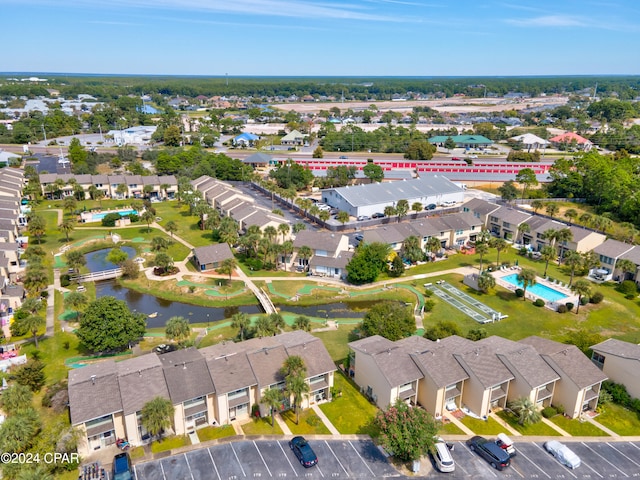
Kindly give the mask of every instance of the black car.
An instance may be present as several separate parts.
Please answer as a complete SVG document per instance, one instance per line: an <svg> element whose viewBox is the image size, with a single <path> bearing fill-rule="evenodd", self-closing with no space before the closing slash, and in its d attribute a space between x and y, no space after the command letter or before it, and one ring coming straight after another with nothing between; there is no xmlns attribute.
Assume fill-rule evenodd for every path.
<svg viewBox="0 0 640 480"><path fill-rule="evenodd" d="M468 447L473 451L479 454L484 459L494 468L498 470L502 470L510 465L510 455L493 441L492 441L480 436L475 436L470 439L467 442Z"/></svg>
<svg viewBox="0 0 640 480"><path fill-rule="evenodd" d="M437 208L437 205L435 204L429 204L424 208L427 210L433 210Z"/></svg>
<svg viewBox="0 0 640 480"><path fill-rule="evenodd" d="M372 214L372 218L376 219L379 218L384 218L386 214L379 212L376 213Z"/></svg>
<svg viewBox="0 0 640 480"><path fill-rule="evenodd" d="M128 453L125 452L115 455L113 462L112 473L111 479L115 480L131 480L133 479L131 463L131 460Z"/></svg>
<svg viewBox="0 0 640 480"><path fill-rule="evenodd" d="M318 463L318 459L316 455L313 450L304 437L300 436L295 436L289 443L289 445L300 462L305 468L310 468Z"/></svg>

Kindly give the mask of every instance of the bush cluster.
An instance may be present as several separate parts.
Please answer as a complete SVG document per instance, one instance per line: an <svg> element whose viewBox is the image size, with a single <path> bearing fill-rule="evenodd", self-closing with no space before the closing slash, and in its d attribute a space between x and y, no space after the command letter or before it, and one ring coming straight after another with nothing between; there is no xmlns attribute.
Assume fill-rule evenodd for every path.
<svg viewBox="0 0 640 480"><path fill-rule="evenodd" d="M563 304L559 304L557 308L557 312L562 314L567 312L568 310L567 306Z"/></svg>
<svg viewBox="0 0 640 480"><path fill-rule="evenodd" d="M71 283L70 279L70 275L66 274L62 274L60 277L60 281L61 287L68 287Z"/></svg>
<svg viewBox="0 0 640 480"><path fill-rule="evenodd" d="M539 307L543 307L545 305L545 301L543 299L539 298L533 302L533 305Z"/></svg>
<svg viewBox="0 0 640 480"><path fill-rule="evenodd" d="M574 304L570 302L567 302L566 305L568 311L572 311L574 307Z"/></svg>
<svg viewBox="0 0 640 480"><path fill-rule="evenodd" d="M613 402L640 414L640 399L632 398L624 385L607 380L602 385L602 389L610 395Z"/></svg>
<svg viewBox="0 0 640 480"><path fill-rule="evenodd" d="M589 299L591 303L596 304L598 304L602 302L604 298L604 296L601 292L597 291L599 292L594 292Z"/></svg>
<svg viewBox="0 0 640 480"><path fill-rule="evenodd" d="M516 296L520 298L522 298L523 297L525 293L523 289L519 288L518 287L515 291Z"/></svg>
<svg viewBox="0 0 640 480"><path fill-rule="evenodd" d="M558 414L557 410L553 407L549 406L544 408L541 412L542 416L545 418L551 418L557 415Z"/></svg>

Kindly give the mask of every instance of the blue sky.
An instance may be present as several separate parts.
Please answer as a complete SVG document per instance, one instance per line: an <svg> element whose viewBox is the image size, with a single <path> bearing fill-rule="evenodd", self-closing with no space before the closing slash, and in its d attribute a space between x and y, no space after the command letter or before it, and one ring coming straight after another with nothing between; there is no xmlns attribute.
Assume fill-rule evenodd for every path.
<svg viewBox="0 0 640 480"><path fill-rule="evenodd" d="M0 0L1 34L0 71L186 75L417 76L640 74L640 1L636 0L336 0Z"/></svg>

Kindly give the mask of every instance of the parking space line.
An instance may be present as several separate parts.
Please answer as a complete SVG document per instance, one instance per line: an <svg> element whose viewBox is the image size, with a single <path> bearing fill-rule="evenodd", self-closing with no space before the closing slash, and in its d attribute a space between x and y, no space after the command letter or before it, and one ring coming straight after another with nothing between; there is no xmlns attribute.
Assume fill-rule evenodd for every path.
<svg viewBox="0 0 640 480"><path fill-rule="evenodd" d="M288 456L282 446L280 442L277 442L278 445L283 453L283 454L285 458L289 464L296 477L298 477L298 475L293 466Z"/></svg>
<svg viewBox="0 0 640 480"><path fill-rule="evenodd" d="M640 449L640 446L639 446L632 442L627 442L631 445L637 449Z"/></svg>
<svg viewBox="0 0 640 480"><path fill-rule="evenodd" d="M208 453L213 465L213 466L218 478L218 480L221 480L221 478L215 462L209 448L207 448L207 453Z"/></svg>
<svg viewBox="0 0 640 480"><path fill-rule="evenodd" d="M164 480L166 480L166 477L162 463L161 459L160 461L159 461L163 477Z"/></svg>
<svg viewBox="0 0 640 480"><path fill-rule="evenodd" d="M254 446L258 452L258 453L264 464L267 471L271 477L273 476L261 452L258 447L256 441L255 443L255 439L253 442Z"/></svg>
<svg viewBox="0 0 640 480"><path fill-rule="evenodd" d="M353 442L349 441L349 444L356 453L357 455L361 460L370 472L373 477L375 477L375 475L374 473L369 466L365 461L360 454L356 449L352 443Z"/></svg>
<svg viewBox="0 0 640 480"><path fill-rule="evenodd" d="M319 464L316 464L316 468L320 474L323 479L324 477L324 475L322 471L318 465Z"/></svg>
<svg viewBox="0 0 640 480"><path fill-rule="evenodd" d="M524 478L524 475L520 472L519 471L519 470L512 465L509 466L511 466L511 470L512 468L517 474L521 476L521 478Z"/></svg>
<svg viewBox="0 0 640 480"><path fill-rule="evenodd" d="M617 467L612 463L607 460L607 459L591 448L583 442L581 442L582 444L583 445L594 453L601 458L610 465L617 470L626 477L628 478L628 475Z"/></svg>
<svg viewBox="0 0 640 480"><path fill-rule="evenodd" d="M135 464L133 467L135 480L138 480L137 470ZM109 473L107 476L107 480L109 480Z"/></svg>
<svg viewBox="0 0 640 480"><path fill-rule="evenodd" d="M469 450L470 454L478 461L495 477L497 477L497 475L493 470L492 468L488 467L485 461L478 456L480 455L477 454L472 450L465 443L465 448Z"/></svg>
<svg viewBox="0 0 640 480"><path fill-rule="evenodd" d="M551 478L549 474L548 474L541 468L522 452L522 450L518 449L518 456L522 456L523 457L532 464L545 475L549 478Z"/></svg>
<svg viewBox="0 0 640 480"><path fill-rule="evenodd" d="M185 454L183 454L187 465L189 470L190 475L192 480L195 480L193 474L187 457L185 452Z"/></svg>
<svg viewBox="0 0 640 480"><path fill-rule="evenodd" d="M325 443L333 455L336 460L339 464L348 478L349 476L349 475L345 468L340 461L333 450L332 449L327 441L325 439Z"/></svg>
<svg viewBox="0 0 640 480"><path fill-rule="evenodd" d="M238 457L237 453L233 447L233 443L230 443L231 448L243 474L244 478L245 477L247 476Z"/></svg>
<svg viewBox="0 0 640 480"><path fill-rule="evenodd" d="M614 446L608 442L606 442L606 444L620 454L633 463L637 466L640 467L640 464L637 463L623 453Z"/></svg>
<svg viewBox="0 0 640 480"><path fill-rule="evenodd" d="M550 455L548 451L536 443L532 443L541 450L548 456L555 459L556 458L551 455ZM558 462L567 472L568 473L577 479L577 477L569 468L562 464L563 463Z"/></svg>

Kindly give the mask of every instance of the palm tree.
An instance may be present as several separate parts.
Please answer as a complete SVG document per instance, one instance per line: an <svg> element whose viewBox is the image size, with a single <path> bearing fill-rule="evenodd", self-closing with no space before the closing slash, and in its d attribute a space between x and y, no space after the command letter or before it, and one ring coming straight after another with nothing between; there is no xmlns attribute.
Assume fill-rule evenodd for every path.
<svg viewBox="0 0 640 480"><path fill-rule="evenodd" d="M537 211L543 208L544 205L542 201L537 199L531 202L531 204L530 204L534 212L534 214L537 214Z"/></svg>
<svg viewBox="0 0 640 480"><path fill-rule="evenodd" d="M558 213L559 209L558 205L556 203L552 202L548 202L545 207L545 210L547 214L551 217L553 217Z"/></svg>
<svg viewBox="0 0 640 480"><path fill-rule="evenodd" d="M38 296L43 289L48 285L48 279L47 272L42 268L37 268L33 264L27 271L23 282L25 287L29 293L33 296Z"/></svg>
<svg viewBox="0 0 640 480"><path fill-rule="evenodd" d="M172 402L168 399L161 397L157 397L144 404L141 413L141 422L143 426L151 436L159 436L163 431L171 426L172 421L174 414L174 408Z"/></svg>
<svg viewBox="0 0 640 480"><path fill-rule="evenodd" d="M431 254L435 255L442 247L441 243L439 239L435 237L429 237L425 245L425 249L431 253Z"/></svg>
<svg viewBox="0 0 640 480"><path fill-rule="evenodd" d="M128 192L128 188L126 184L122 183L120 184L118 184L115 191L120 197L124 197Z"/></svg>
<svg viewBox="0 0 640 480"><path fill-rule="evenodd" d="M246 331L247 331L250 326L250 319L248 315L242 312L238 312L232 316L231 321L231 328L237 328L239 331L240 340L244 341Z"/></svg>
<svg viewBox="0 0 640 480"><path fill-rule="evenodd" d="M509 403L509 407L515 414L518 418L518 423L523 426L538 423L541 419L541 415L536 405L527 397L521 397Z"/></svg>
<svg viewBox="0 0 640 480"><path fill-rule="evenodd" d="M68 309L76 312L76 318L79 322L81 312L89 303L88 299L84 293L75 291L77 292L70 292L64 299L64 306Z"/></svg>
<svg viewBox="0 0 640 480"><path fill-rule="evenodd" d="M307 265L307 260L310 259L313 254L313 250L308 246L304 245L298 248L298 257L300 257L303 261L302 265Z"/></svg>
<svg viewBox="0 0 640 480"><path fill-rule="evenodd" d="M326 222L328 221L331 215L329 211L327 210L321 210L318 215L321 221Z"/></svg>
<svg viewBox="0 0 640 480"><path fill-rule="evenodd" d="M307 369L304 361L301 356L293 355L286 358L280 370L281 374L285 377L292 375L306 375Z"/></svg>
<svg viewBox="0 0 640 480"><path fill-rule="evenodd" d="M80 250L69 250L66 254L66 262L69 267L73 268L75 272L78 272L79 268L86 264L86 259Z"/></svg>
<svg viewBox="0 0 640 480"><path fill-rule="evenodd" d="M302 315L297 317L294 320L293 327L297 330L310 331L311 327L310 321L308 317Z"/></svg>
<svg viewBox="0 0 640 480"><path fill-rule="evenodd" d="M217 270L220 273L224 274L228 274L229 278L229 282L231 282L231 277L237 266L237 262L234 256L223 260Z"/></svg>
<svg viewBox="0 0 640 480"><path fill-rule="evenodd" d="M621 270L620 281L621 284L626 278L627 273L636 272L637 268L636 264L632 261L628 259L619 259L615 265L615 269Z"/></svg>
<svg viewBox="0 0 640 480"><path fill-rule="evenodd" d="M418 214L424 209L424 205L420 202L413 202L411 206L411 210L415 212L415 217L413 218L417 218Z"/></svg>
<svg viewBox="0 0 640 480"><path fill-rule="evenodd" d="M289 240L282 242L281 247L280 247L283 254L284 259L285 271L286 271L287 260L289 252L293 253L293 242Z"/></svg>
<svg viewBox="0 0 640 480"><path fill-rule="evenodd" d="M269 225L264 228L263 234L266 239L270 242L273 242L274 238L276 237L278 232L274 226Z"/></svg>
<svg viewBox="0 0 640 480"><path fill-rule="evenodd" d="M287 393L293 396L293 405L296 412L296 424L299 425L299 415L303 398L310 392L310 387L303 375L298 375L294 376L288 376L285 380Z"/></svg>
<svg viewBox="0 0 640 480"><path fill-rule="evenodd" d="M45 234L46 228L46 220L42 216L38 215L30 215L28 219L27 230L29 234L35 236L40 244L41 237Z"/></svg>
<svg viewBox="0 0 640 480"><path fill-rule="evenodd" d="M264 391L260 403L264 404L269 408L271 417L271 426L274 427L274 414L282 403L282 391L278 388L273 388L273 387Z"/></svg>
<svg viewBox="0 0 640 480"><path fill-rule="evenodd" d="M165 336L170 339L178 342L179 343L185 340L189 337L191 333L191 329L188 320L181 316L172 316L167 322L165 328Z"/></svg>
<svg viewBox="0 0 640 480"><path fill-rule="evenodd" d="M578 213L575 209L571 208L568 208L564 213L564 217L568 219L569 219L570 222L572 222L578 217Z"/></svg>
<svg viewBox="0 0 640 480"><path fill-rule="evenodd" d="M579 219L580 223L586 226L591 226L593 218L593 216L589 213L587 212L580 214Z"/></svg>
<svg viewBox="0 0 640 480"><path fill-rule="evenodd" d="M537 276L535 271L527 268L523 268L517 276L518 282L522 284L523 292L524 292L523 297L523 301L526 301L526 291L529 286L533 286L537 283L536 278Z"/></svg>
<svg viewBox="0 0 640 480"><path fill-rule="evenodd" d="M339 211L336 217L337 220L344 225L345 223L349 221L350 216L349 215L346 211Z"/></svg>
<svg viewBox="0 0 640 480"><path fill-rule="evenodd" d="M75 228L75 220L72 218L66 218L59 224L58 229L65 234L67 244L69 241L69 235Z"/></svg>
<svg viewBox="0 0 640 480"><path fill-rule="evenodd" d="M578 294L578 299L576 311L576 314L578 314L581 303L582 297L591 295L591 284L588 280L584 279L578 279L575 284L572 288L575 293Z"/></svg>
<svg viewBox="0 0 640 480"><path fill-rule="evenodd" d="M205 229L205 218L209 216L209 215L213 213L214 209L204 201L200 201L193 208L193 214L198 216L200 219L199 223L200 225L200 229L203 230Z"/></svg>
<svg viewBox="0 0 640 480"><path fill-rule="evenodd" d="M215 232L220 227L221 221L220 215L218 211L213 209L206 213L207 217L203 225L205 229L211 230Z"/></svg>
<svg viewBox="0 0 640 480"><path fill-rule="evenodd" d="M167 198L167 192L170 187L170 185L166 183L164 183L160 185L160 190L164 192L164 198Z"/></svg>
<svg viewBox="0 0 640 480"><path fill-rule="evenodd" d="M282 242L284 243L286 239L286 237L289 233L290 232L290 228L289 224L285 223L282 223L278 225L277 230L282 236Z"/></svg>
<svg viewBox="0 0 640 480"><path fill-rule="evenodd" d="M559 257L559 266L562 262L563 258L566 248L566 243L573 239L573 234L569 228L563 228L556 231L554 238L556 242L559 247L560 252Z"/></svg>
<svg viewBox="0 0 640 480"><path fill-rule="evenodd" d="M396 214L398 219L398 223L401 222L403 217L406 216L409 210L409 204L407 200L403 199L397 201L396 208Z"/></svg>
<svg viewBox="0 0 640 480"><path fill-rule="evenodd" d="M570 275L569 288L572 285L575 273L575 270L583 265L583 258L578 252L573 250L569 250L566 254L564 259L564 263L570 268Z"/></svg>
<svg viewBox="0 0 640 480"><path fill-rule="evenodd" d="M286 325L286 324L282 315L278 313L271 313L268 317L270 323L272 327L272 331L276 332L276 333L283 329Z"/></svg>
<svg viewBox="0 0 640 480"><path fill-rule="evenodd" d="M296 222L293 226L292 230L295 235L301 231L306 230L306 224L302 222ZM347 216L347 220L345 221L348 221L348 213Z"/></svg>
<svg viewBox="0 0 640 480"><path fill-rule="evenodd" d="M269 336L273 333L272 328L271 322L270 322L268 317L264 315L260 315L257 319L255 323L255 329L256 333L259 338Z"/></svg>
<svg viewBox="0 0 640 480"><path fill-rule="evenodd" d="M170 233L171 237L172 241L174 237L174 233L178 230L178 226L176 222L172 220L168 222L167 222L165 226L164 227L165 230Z"/></svg>
<svg viewBox="0 0 640 480"><path fill-rule="evenodd" d="M554 248L550 245L545 245L540 251L541 259L545 261L545 268L543 276L546 277L549 263L552 260L556 257L556 252Z"/></svg>
<svg viewBox="0 0 640 480"><path fill-rule="evenodd" d="M164 237L157 236L152 238L150 245L151 250L155 252L162 251L166 250L169 246L169 241Z"/></svg>
<svg viewBox="0 0 640 480"><path fill-rule="evenodd" d="M44 318L40 316L36 315L30 315L29 317L25 318L21 321L24 328L32 334L36 349L38 348L38 343L37 334L39 329L46 323Z"/></svg>
<svg viewBox="0 0 640 480"><path fill-rule="evenodd" d="M33 408L32 405L33 394L29 387L15 383L10 386L10 387L3 392L1 399L2 409L10 416L15 416L20 414L27 410Z"/></svg>
<svg viewBox="0 0 640 480"><path fill-rule="evenodd" d="M501 250L502 251L508 248L508 244L507 241L501 238L496 238L491 241L491 246L496 249L497 253L497 260L496 265L499 266L500 264L500 260L499 262Z"/></svg>
<svg viewBox="0 0 640 480"><path fill-rule="evenodd" d="M154 222L155 221L155 217L153 213L152 213L148 210L146 210L140 217L140 218L143 222L147 224L148 228L149 233L150 231L150 224Z"/></svg>
<svg viewBox="0 0 640 480"><path fill-rule="evenodd" d="M489 290L495 287L496 284L495 277L486 271L481 273L478 277L478 288L484 293L488 293Z"/></svg>
<svg viewBox="0 0 640 480"><path fill-rule="evenodd" d="M531 229L530 225L526 223L522 223L518 226L517 233L517 239L519 236L520 242L520 243L524 243L524 233L528 233L532 230Z"/></svg>
<svg viewBox="0 0 640 480"><path fill-rule="evenodd" d="M633 223L627 222L623 222L619 224L619 228L623 229L623 233L622 238L623 238L623 242L627 243L627 241L632 244L634 243L634 240L639 231L636 228Z"/></svg>
<svg viewBox="0 0 640 480"><path fill-rule="evenodd" d="M485 255L489 252L489 246L487 243L481 242L482 243L477 243L475 248L476 252L479 256L479 260L480 264L479 269L480 273L482 273L483 257Z"/></svg>
<svg viewBox="0 0 640 480"><path fill-rule="evenodd" d="M66 197L63 202L63 208L66 212L67 210L69 214L71 214L76 210L77 206L77 200L72 196L70 197Z"/></svg>

